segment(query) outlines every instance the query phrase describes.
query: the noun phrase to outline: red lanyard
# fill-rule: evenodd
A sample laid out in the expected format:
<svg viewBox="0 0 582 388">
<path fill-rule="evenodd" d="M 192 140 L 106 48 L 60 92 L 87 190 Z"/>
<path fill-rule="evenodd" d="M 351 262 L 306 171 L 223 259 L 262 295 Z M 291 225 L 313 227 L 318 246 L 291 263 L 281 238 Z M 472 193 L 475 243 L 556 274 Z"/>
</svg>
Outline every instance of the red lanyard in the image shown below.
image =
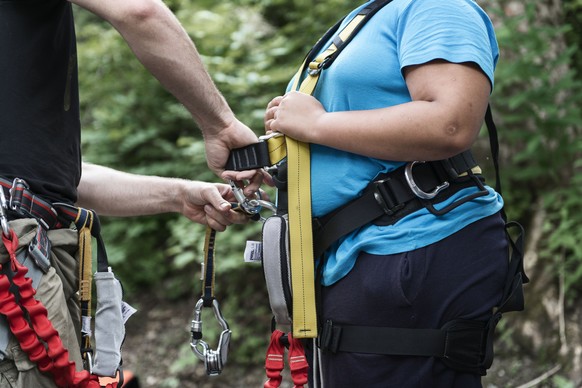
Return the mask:
<svg viewBox="0 0 582 388">
<path fill-rule="evenodd" d="M 11 330 L 18 340 L 23 351 L 27 353 L 29 358 L 38 365 L 38 369 L 43 372 L 49 372 L 53 375 L 55 383 L 60 387 L 83 388 L 100 388 L 98 377 L 85 370 L 76 372 L 75 363 L 69 360 L 69 353 L 64 347 L 59 335 L 48 318 L 46 308 L 34 298 L 35 291 L 29 278 L 25 278 L 28 269 L 19 263 L 16 257 L 16 251 L 18 247 L 18 239 L 14 231 L 10 229 L 8 237 L 2 232 L 2 239 L 10 258 L 9 263 L 14 274 L 12 282 L 17 288 L 20 296 L 19 304 L 17 304 L 14 296 L 9 290 L 11 283 L 9 278 L 4 274 L 0 274 L 0 313 L 6 316 Z M 23 309 L 27 311 L 30 321 L 30 326 L 24 315 Z M 107 384 L 106 388 L 117 388 L 117 383 Z M 39 339 L 46 343 L 46 347 Z"/>
</svg>

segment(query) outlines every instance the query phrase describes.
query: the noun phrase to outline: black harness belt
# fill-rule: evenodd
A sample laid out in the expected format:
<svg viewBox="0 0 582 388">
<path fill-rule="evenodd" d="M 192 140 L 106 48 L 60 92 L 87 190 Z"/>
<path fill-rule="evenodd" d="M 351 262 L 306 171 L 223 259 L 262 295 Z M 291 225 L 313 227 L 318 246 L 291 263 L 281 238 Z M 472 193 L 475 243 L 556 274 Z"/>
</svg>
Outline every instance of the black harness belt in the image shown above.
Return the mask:
<svg viewBox="0 0 582 388">
<path fill-rule="evenodd" d="M 409 163 L 387 174 L 381 174 L 377 179 L 370 183 L 361 196 L 341 207 L 324 216 L 313 219 L 314 247 L 314 257 L 319 257 L 331 244 L 344 235 L 362 226 L 372 222 L 378 225 L 392 225 L 405 216 L 425 207 L 434 214 L 438 215 L 443 214 L 468 201 L 488 193 L 483 184 L 483 179 L 477 164 L 474 160 L 469 150 L 452 158 L 445 160 L 421 163 L 415 162 Z M 433 206 L 444 201 L 463 189 L 478 186 L 479 192 L 466 196 L 442 209 L 438 210 Z"/>
<path fill-rule="evenodd" d="M 36 218 L 46 229 L 52 229 L 56 227 L 60 224 L 58 213 L 53 204 L 39 197 L 32 192 L 25 181 L 19 178 L 12 180 L 0 177 L 0 187 L 4 192 L 5 198 L 9 198 L 9 211 L 12 211 L 21 216 Z"/>
</svg>

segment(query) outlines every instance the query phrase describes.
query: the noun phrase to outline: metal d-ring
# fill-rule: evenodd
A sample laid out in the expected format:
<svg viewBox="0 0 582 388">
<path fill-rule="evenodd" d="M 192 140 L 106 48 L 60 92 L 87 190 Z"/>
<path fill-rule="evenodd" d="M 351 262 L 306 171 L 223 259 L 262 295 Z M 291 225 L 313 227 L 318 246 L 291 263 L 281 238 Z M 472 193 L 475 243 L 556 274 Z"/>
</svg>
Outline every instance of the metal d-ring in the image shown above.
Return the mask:
<svg viewBox="0 0 582 388">
<path fill-rule="evenodd" d="M 418 197 L 422 199 L 432 199 L 437 196 L 439 192 L 449 187 L 449 182 L 445 181 L 441 184 L 436 186 L 436 188 L 431 192 L 426 192 L 421 189 L 416 183 L 413 176 L 413 168 L 415 164 L 422 163 L 426 163 L 423 161 L 412 161 L 407 164 L 404 172 L 406 181 L 408 185 L 414 194 Z"/>
</svg>

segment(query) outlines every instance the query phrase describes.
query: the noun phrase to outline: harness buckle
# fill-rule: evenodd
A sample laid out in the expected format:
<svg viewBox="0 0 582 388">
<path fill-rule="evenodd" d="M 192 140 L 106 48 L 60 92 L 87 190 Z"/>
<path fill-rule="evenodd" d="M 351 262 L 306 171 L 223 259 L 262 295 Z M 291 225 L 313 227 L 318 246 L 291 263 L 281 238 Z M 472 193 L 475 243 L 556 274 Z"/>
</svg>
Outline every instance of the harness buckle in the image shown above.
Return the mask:
<svg viewBox="0 0 582 388">
<path fill-rule="evenodd" d="M 315 76 L 319 75 L 328 61 L 330 60 L 331 56 L 327 56 L 323 61 L 319 62 L 315 60 L 309 63 L 307 72 L 309 76 Z"/>
<path fill-rule="evenodd" d="M 8 204 L 4 193 L 4 189 L 0 187 L 0 221 L 2 232 L 5 237 L 9 237 L 10 235 L 10 227 L 8 221 L 7 214 L 6 216 L 6 211 Z"/>
<path fill-rule="evenodd" d="M 432 199 L 438 195 L 438 193 L 449 187 L 449 182 L 445 181 L 441 184 L 436 186 L 436 188 L 431 192 L 426 192 L 421 189 L 416 183 L 414 179 L 413 172 L 413 168 L 416 164 L 421 163 L 425 163 L 425 161 L 412 161 L 406 165 L 404 173 L 406 181 L 409 187 L 414 194 L 419 198 L 428 200 Z"/>
<path fill-rule="evenodd" d="M 228 324 L 222 315 L 217 299 L 212 299 L 212 306 L 214 314 L 222 329 L 218 342 L 217 350 L 212 350 L 206 342 L 202 340 L 202 326 L 201 311 L 204 306 L 204 299 L 200 298 L 195 306 L 194 313 L 194 318 L 191 323 L 192 340 L 190 345 L 193 352 L 200 360 L 204 361 L 207 375 L 210 376 L 217 376 L 222 372 L 223 366 L 227 363 L 228 350 L 232 331 L 230 330 Z"/>
<path fill-rule="evenodd" d="M 379 180 L 374 182 L 374 189 L 373 193 L 375 201 L 380 205 L 385 214 L 390 216 L 394 214 L 400 210 L 405 207 L 405 203 L 398 203 L 391 191 L 389 185 L 391 178 Z"/>
<path fill-rule="evenodd" d="M 19 191 L 18 187 L 25 189 L 29 189 L 27 182 L 23 179 L 19 178 L 15 178 L 13 181 L 12 186 L 9 191 L 10 195 L 10 200 L 9 204 L 11 209 L 18 212 L 18 206 L 22 201 L 23 191 L 21 188 Z"/>
</svg>

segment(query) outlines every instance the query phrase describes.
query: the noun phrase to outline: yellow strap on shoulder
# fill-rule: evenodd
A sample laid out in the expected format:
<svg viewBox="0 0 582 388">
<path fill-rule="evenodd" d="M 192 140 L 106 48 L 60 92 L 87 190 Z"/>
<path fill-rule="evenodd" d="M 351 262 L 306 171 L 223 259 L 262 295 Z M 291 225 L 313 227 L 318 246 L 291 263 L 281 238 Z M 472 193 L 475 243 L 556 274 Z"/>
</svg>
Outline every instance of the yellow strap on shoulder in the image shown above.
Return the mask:
<svg viewBox="0 0 582 388">
<path fill-rule="evenodd" d="M 311 200 L 310 155 L 310 145 L 285 136 L 288 168 L 288 202 L 290 237 L 290 261 L 293 307 L 292 315 L 293 323 L 293 337 L 298 338 L 317 338 L 317 322 L 315 292 L 315 270 L 314 265 Z M 325 60 L 337 50 L 336 45 L 332 43 L 324 52 L 316 57 L 308 66 L 308 74 L 299 87 L 301 93 L 312 94 L 317 84 L 320 72 Z M 344 42 L 364 18 L 359 14 L 343 29 L 339 36 Z M 293 90 L 297 90 L 305 65 L 305 61 L 299 69 L 294 79 Z"/>
</svg>

